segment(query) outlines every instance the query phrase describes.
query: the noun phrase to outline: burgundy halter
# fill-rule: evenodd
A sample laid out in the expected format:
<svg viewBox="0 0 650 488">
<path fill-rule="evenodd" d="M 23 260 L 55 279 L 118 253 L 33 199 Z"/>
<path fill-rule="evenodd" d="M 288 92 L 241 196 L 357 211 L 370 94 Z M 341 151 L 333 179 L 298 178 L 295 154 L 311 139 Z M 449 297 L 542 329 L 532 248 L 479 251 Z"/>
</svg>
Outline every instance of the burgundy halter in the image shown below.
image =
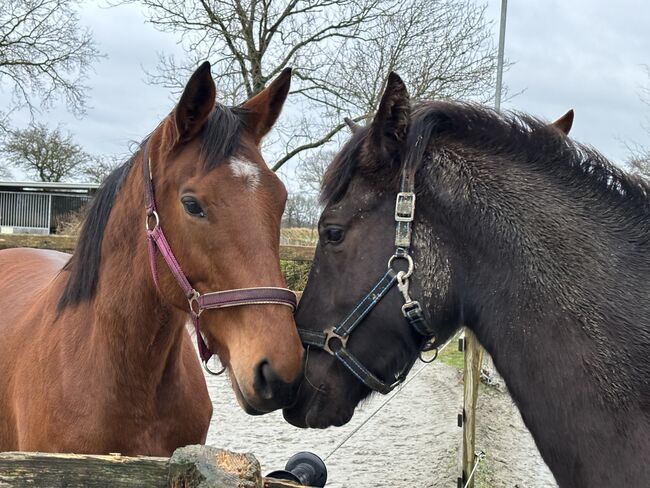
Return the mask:
<svg viewBox="0 0 650 488">
<path fill-rule="evenodd" d="M 147 236 L 150 265 L 154 282 L 159 292 L 156 262 L 156 249 L 160 252 L 174 278 L 181 288 L 188 301 L 190 316 L 195 329 L 199 353 L 204 367 L 207 371 L 213 374 L 220 374 L 223 370 L 219 373 L 214 373 L 208 369 L 207 362 L 213 354 L 208 347 L 201 333 L 199 326 L 199 317 L 204 310 L 246 305 L 269 304 L 275 304 L 287 306 L 295 310 L 297 303 L 295 293 L 288 289 L 275 287 L 262 287 L 244 288 L 208 293 L 200 293 L 192 286 L 182 270 L 169 245 L 161 226 L 160 217 L 156 209 L 149 153 L 148 143 L 143 150 L 144 195 L 146 214 L 145 224 Z M 154 226 L 150 229 L 150 220 L 155 219 Z"/>
</svg>

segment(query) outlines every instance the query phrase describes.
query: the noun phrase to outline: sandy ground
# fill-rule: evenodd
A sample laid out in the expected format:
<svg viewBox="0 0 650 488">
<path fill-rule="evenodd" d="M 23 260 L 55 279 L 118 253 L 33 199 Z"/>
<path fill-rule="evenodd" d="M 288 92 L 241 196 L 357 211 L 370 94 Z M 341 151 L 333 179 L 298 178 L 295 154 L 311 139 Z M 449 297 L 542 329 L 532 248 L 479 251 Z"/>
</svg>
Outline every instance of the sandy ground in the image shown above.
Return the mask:
<svg viewBox="0 0 650 488">
<path fill-rule="evenodd" d="M 557 486 L 553 477 L 540 455 L 531 436 L 524 424 L 518 410 L 507 393 L 503 393 L 485 386 L 480 392 L 477 407 L 478 414 L 477 435 L 477 447 L 486 453 L 486 459 L 479 465 L 478 476 L 479 487 L 509 488 L 519 487 L 553 488 Z"/>
<path fill-rule="evenodd" d="M 215 408 L 207 443 L 236 451 L 254 453 L 262 465 L 263 473 L 282 468 L 289 457 L 299 451 L 309 450 L 326 459 L 329 475 L 328 487 L 336 488 L 391 487 L 455 487 L 460 468 L 460 451 L 462 431 L 457 425 L 457 416 L 462 407 L 461 372 L 438 361 L 426 366 L 343 445 L 335 450 L 336 446 L 378 409 L 387 397 L 376 395 L 359 408 L 349 425 L 323 430 L 300 430 L 286 423 L 279 412 L 259 417 L 248 416 L 237 405 L 226 377 L 206 377 Z M 495 487 L 544 488 L 556 486 L 552 475 L 542 460 L 509 395 L 490 388 L 482 388 L 478 401 L 477 447 L 488 455 L 477 470 L 477 488 Z M 422 367 L 417 365 L 409 378 Z"/>
</svg>

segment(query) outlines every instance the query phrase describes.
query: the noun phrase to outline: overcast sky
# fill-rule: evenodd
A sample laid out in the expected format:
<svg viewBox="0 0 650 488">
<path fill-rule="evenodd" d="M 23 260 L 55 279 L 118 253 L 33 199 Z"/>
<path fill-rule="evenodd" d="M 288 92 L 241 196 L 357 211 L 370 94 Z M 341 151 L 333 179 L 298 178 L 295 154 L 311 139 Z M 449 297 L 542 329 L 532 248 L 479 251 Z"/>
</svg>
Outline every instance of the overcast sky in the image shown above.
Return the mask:
<svg viewBox="0 0 650 488">
<path fill-rule="evenodd" d="M 577 113 L 572 136 L 580 141 L 594 146 L 615 162 L 622 162 L 627 155 L 622 140 L 650 145 L 650 137 L 641 125 L 649 125 L 650 109 L 638 100 L 641 88 L 650 84 L 643 66 L 650 63 L 650 2 L 641 0 L 601 1 L 578 0 L 566 1 L 546 0 L 541 2 L 510 0 L 508 7 L 506 42 L 506 57 L 515 64 L 503 75 L 511 93 L 522 93 L 503 103 L 503 108 L 524 111 L 548 119 L 555 119 L 572 107 Z M 59 107 L 38 117 L 52 127 L 61 122 L 88 152 L 96 154 L 127 154 L 130 141 L 139 140 L 152 130 L 174 104 L 165 88 L 146 85 L 144 69 L 152 70 L 156 66 L 158 52 L 181 53 L 173 35 L 158 32 L 146 23 L 140 7 L 131 5 L 108 8 L 99 8 L 98 2 L 88 1 L 82 6 L 81 22 L 92 29 L 98 47 L 107 57 L 99 61 L 87 84 L 91 87 L 88 114 L 79 121 Z M 500 2 L 492 0 L 488 4 L 489 18 L 494 20 L 493 33 L 497 40 Z M 24 126 L 28 121 L 26 113 L 13 118 L 14 126 Z M 273 154 L 265 154 L 267 161 L 273 162 Z M 0 92 L 0 101 L 8 95 Z"/>
</svg>

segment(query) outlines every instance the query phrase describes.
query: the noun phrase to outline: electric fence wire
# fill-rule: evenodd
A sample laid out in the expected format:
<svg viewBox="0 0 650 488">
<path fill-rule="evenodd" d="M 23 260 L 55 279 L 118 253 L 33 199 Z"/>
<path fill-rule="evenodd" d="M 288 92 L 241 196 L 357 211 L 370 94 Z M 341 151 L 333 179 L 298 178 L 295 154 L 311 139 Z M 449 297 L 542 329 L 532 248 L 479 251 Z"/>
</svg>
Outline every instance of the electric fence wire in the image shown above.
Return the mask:
<svg viewBox="0 0 650 488">
<path fill-rule="evenodd" d="M 326 461 L 340 448 L 354 435 L 363 427 L 383 408 L 396 396 L 404 390 L 406 386 L 426 368 L 431 363 L 424 363 L 414 374 L 410 375 L 408 379 L 396 390 L 369 416 L 346 436 L 323 460 Z M 455 340 L 451 339 L 438 349 L 438 355 L 451 343 Z"/>
</svg>

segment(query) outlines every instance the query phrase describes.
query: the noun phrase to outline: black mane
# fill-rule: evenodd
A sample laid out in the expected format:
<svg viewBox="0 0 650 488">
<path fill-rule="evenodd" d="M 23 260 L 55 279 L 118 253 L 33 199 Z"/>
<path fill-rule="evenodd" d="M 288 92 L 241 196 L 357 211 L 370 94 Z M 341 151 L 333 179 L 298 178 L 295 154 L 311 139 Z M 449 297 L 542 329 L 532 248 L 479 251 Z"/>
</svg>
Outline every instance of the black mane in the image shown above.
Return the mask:
<svg viewBox="0 0 650 488">
<path fill-rule="evenodd" d="M 557 175 L 569 185 L 578 183 L 590 185 L 593 191 L 616 204 L 631 204 L 644 215 L 650 214 L 650 184 L 642 178 L 625 172 L 615 166 L 593 148 L 572 141 L 547 123 L 531 116 L 518 113 L 500 114 L 489 108 L 469 103 L 435 102 L 420 102 L 413 106 L 405 160 L 411 160 L 421 166 L 432 145 L 439 147 L 445 145 L 469 148 L 486 156 L 511 159 Z M 340 151 L 328 169 L 323 179 L 321 198 L 322 203 L 335 202 L 343 196 L 357 168 L 361 147 L 370 129 L 365 127 L 358 130 Z M 419 137 L 430 143 L 415 146 Z M 384 180 L 385 184 L 394 184 L 389 180 Z"/>
<path fill-rule="evenodd" d="M 113 205 L 128 174 L 135 161 L 148 141 L 148 136 L 138 147 L 134 154 L 122 165 L 113 171 L 104 181 L 94 197 L 81 230 L 74 254 L 62 270 L 71 273 L 56 307 L 60 311 L 70 305 L 74 305 L 93 297 L 96 289 L 101 258 L 101 247 L 104 234 Z M 244 111 L 239 108 L 230 108 L 217 104 L 201 133 L 201 153 L 205 170 L 211 170 L 235 154 L 240 144 L 242 123 L 240 118 Z"/>
</svg>

